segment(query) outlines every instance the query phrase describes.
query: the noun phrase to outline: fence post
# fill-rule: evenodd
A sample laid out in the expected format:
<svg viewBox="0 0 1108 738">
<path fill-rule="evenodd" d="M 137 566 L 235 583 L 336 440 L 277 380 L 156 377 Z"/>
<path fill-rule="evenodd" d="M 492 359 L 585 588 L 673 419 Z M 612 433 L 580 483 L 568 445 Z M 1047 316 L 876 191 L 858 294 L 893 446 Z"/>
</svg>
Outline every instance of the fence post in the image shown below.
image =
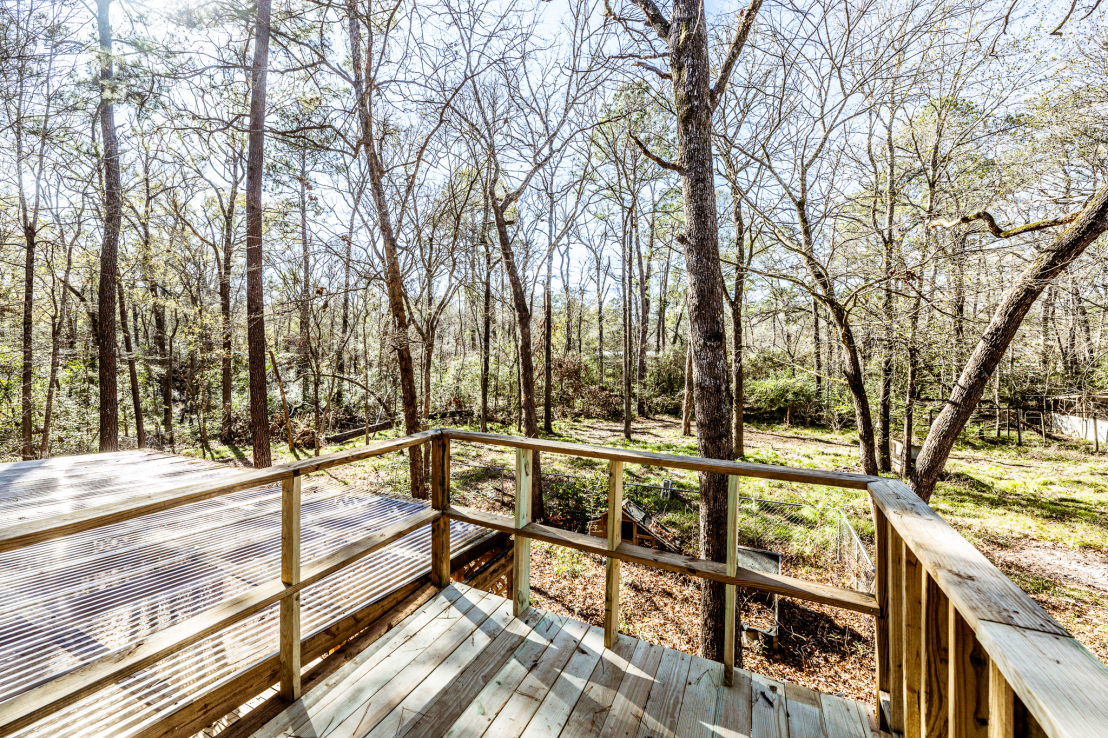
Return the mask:
<svg viewBox="0 0 1108 738">
<path fill-rule="evenodd" d="M 300 698 L 301 688 L 300 592 L 296 592 L 280 599 L 280 642 L 280 695 L 287 700 L 294 701 Z M 281 578 L 284 585 L 292 586 L 300 583 L 301 501 L 302 477 L 295 471 L 292 476 L 282 481 L 281 531 Z"/>
<path fill-rule="evenodd" d="M 513 550 L 513 611 L 515 616 L 522 614 L 529 605 L 530 539 L 516 535 Z M 533 453 L 531 449 L 518 448 L 516 453 L 515 527 L 519 529 L 530 523 L 531 505 L 531 476 Z"/>
<path fill-rule="evenodd" d="M 886 533 L 887 573 L 889 583 L 887 595 L 888 609 L 888 670 L 891 732 L 903 734 L 905 729 L 905 659 L 906 627 L 904 589 L 904 546 L 898 533 L 889 526 Z"/>
<path fill-rule="evenodd" d="M 449 476 L 450 462 L 449 439 L 440 434 L 431 440 L 431 482 L 431 504 L 434 509 L 442 511 L 450 505 L 450 481 Z M 450 563 L 450 522 L 445 516 L 432 521 L 431 582 L 434 586 L 441 588 L 448 586 L 451 580 Z"/>
<path fill-rule="evenodd" d="M 609 466 L 607 545 L 609 551 L 614 551 L 621 544 L 623 482 L 623 461 L 611 460 Z M 605 633 L 605 647 L 611 649 L 618 638 L 619 626 L 619 604 L 621 561 L 609 556 L 606 560 L 605 609 L 604 625 Z"/>
<path fill-rule="evenodd" d="M 734 671 L 737 659 L 740 669 L 742 665 L 741 643 L 737 643 L 738 618 L 737 607 L 737 587 L 733 584 L 725 584 L 724 641 L 724 686 L 732 686 L 734 682 Z M 738 568 L 737 555 L 738 496 L 740 480 L 738 475 L 729 475 L 728 481 L 727 514 L 727 543 L 726 572 L 729 577 L 736 577 Z"/>
</svg>

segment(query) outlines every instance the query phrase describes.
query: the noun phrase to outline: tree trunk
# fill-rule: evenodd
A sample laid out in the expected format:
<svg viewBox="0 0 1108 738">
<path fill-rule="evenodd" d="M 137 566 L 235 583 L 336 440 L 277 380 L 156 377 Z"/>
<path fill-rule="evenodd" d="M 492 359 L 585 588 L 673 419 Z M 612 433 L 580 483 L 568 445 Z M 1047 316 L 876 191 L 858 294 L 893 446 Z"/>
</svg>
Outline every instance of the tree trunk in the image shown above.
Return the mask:
<svg viewBox="0 0 1108 738">
<path fill-rule="evenodd" d="M 819 300 L 813 297 L 812 302 L 813 336 L 815 380 L 815 394 L 818 404 L 822 397 L 823 369 L 821 351 L 821 334 L 820 327 Z"/>
<path fill-rule="evenodd" d="M 544 295 L 544 429 L 546 433 L 552 434 L 553 400 L 552 385 L 553 381 L 552 360 L 552 326 L 553 322 L 552 311 L 552 266 L 554 239 L 554 195 L 552 189 L 548 193 L 548 239 L 546 259 L 546 271 Z"/>
<path fill-rule="evenodd" d="M 220 319 L 221 323 L 221 422 L 220 439 L 227 443 L 231 437 L 233 390 L 233 358 L 231 300 L 231 271 L 234 240 L 234 221 L 239 183 L 240 150 L 234 146 L 231 154 L 233 158 L 231 184 L 224 224 L 222 262 L 219 274 Z"/>
<path fill-rule="evenodd" d="M 24 226 L 25 244 L 26 242 L 24 273 L 24 295 L 22 321 L 21 420 L 22 442 L 22 459 L 27 460 L 34 459 L 32 389 L 33 373 L 33 309 L 34 287 L 34 259 L 37 230 L 34 224 L 28 223 Z M 22 162 L 18 162 L 18 166 L 22 167 Z"/>
<path fill-rule="evenodd" d="M 72 240 L 67 244 L 66 257 L 66 265 L 62 282 L 61 295 L 58 313 L 52 327 L 52 339 L 50 368 L 44 412 L 43 430 L 40 451 L 40 458 L 45 458 L 49 455 L 50 437 L 54 396 L 60 359 L 61 332 L 67 313 L 68 289 L 64 286 L 68 284 L 72 267 Z"/>
<path fill-rule="evenodd" d="M 697 453 L 703 458 L 732 459 L 733 447 L 731 432 L 732 399 L 728 368 L 725 326 L 723 320 L 723 284 L 719 251 L 712 143 L 712 95 L 704 0 L 674 0 L 670 27 L 669 56 L 676 117 L 677 158 L 681 168 L 685 232 L 682 239 L 687 264 L 689 331 L 693 360 L 694 399 L 697 423 Z M 700 557 L 720 563 L 726 561 L 727 477 L 721 474 L 700 473 Z M 724 584 L 705 580 L 701 586 L 700 629 L 700 656 L 722 662 L 724 637 Z M 756 5 L 746 12 L 751 21 Z"/>
<path fill-rule="evenodd" d="M 497 203 L 496 195 L 497 177 L 491 177 L 488 185 L 489 189 L 488 196 L 491 204 L 505 272 L 509 280 L 519 338 L 518 343 L 520 396 L 523 414 L 523 435 L 530 438 L 538 438 L 538 424 L 532 353 L 531 324 L 531 315 L 523 285 L 515 263 L 503 207 Z M 545 509 L 541 481 L 540 454 L 536 451 L 533 455 L 532 478 L 532 521 L 545 520 Z"/>
<path fill-rule="evenodd" d="M 645 268 L 638 235 L 638 228 L 635 229 L 635 240 L 636 260 L 640 284 L 640 306 L 639 315 L 640 319 L 639 332 L 637 365 L 638 411 L 641 416 L 648 416 L 647 409 L 644 398 L 645 393 L 644 388 L 646 377 L 646 360 L 649 325 L 650 304 L 649 285 L 652 274 L 654 243 L 655 221 L 651 215 L 648 249 Z"/>
<path fill-rule="evenodd" d="M 263 468 L 271 465 L 267 395 L 268 389 L 266 373 L 266 341 L 264 319 L 262 236 L 263 223 L 262 190 L 264 171 L 264 129 L 266 113 L 266 84 L 270 27 L 271 0 L 258 0 L 251 82 L 250 112 L 247 165 L 246 208 L 247 332 L 251 418 L 250 422 L 254 468 Z"/>
<path fill-rule="evenodd" d="M 118 451 L 118 414 L 115 311 L 118 246 L 122 216 L 122 200 L 119 152 L 114 120 L 114 98 L 118 94 L 113 81 L 113 41 L 109 15 L 111 0 L 97 0 L 97 16 L 100 53 L 100 119 L 103 153 L 103 235 L 101 249 L 98 294 L 98 319 L 97 324 L 99 399 L 99 452 L 104 453 Z"/>
<path fill-rule="evenodd" d="M 692 345 L 689 343 L 686 350 L 686 355 L 684 392 L 682 408 L 682 436 L 691 436 L 692 411 L 693 407 L 693 390 Z"/>
<path fill-rule="evenodd" d="M 135 418 L 137 447 L 141 449 L 146 447 L 144 423 L 141 399 L 141 392 L 138 380 L 134 349 L 128 323 L 123 286 L 118 284 L 118 296 L 120 320 L 120 326 L 123 336 L 134 411 Z"/>
<path fill-rule="evenodd" d="M 992 373 L 1000 361 L 1030 308 L 1046 286 L 1085 251 L 1087 247 L 1108 229 L 1108 186 L 1097 193 L 1074 223 L 1052 241 L 1020 276 L 1012 287 L 1003 294 L 991 320 L 956 383 L 948 401 L 934 422 L 921 450 L 915 471 L 910 480 L 911 488 L 925 501 L 929 500 L 958 434 L 971 416 L 981 397 Z"/>
<path fill-rule="evenodd" d="M 375 208 L 386 262 L 385 277 L 389 307 L 392 320 L 394 347 L 397 357 L 405 432 L 410 435 L 422 431 L 413 361 L 409 341 L 409 329 L 404 300 L 404 290 L 398 255 L 398 247 L 385 189 L 385 172 L 377 152 L 373 132 L 373 118 L 370 103 L 370 91 L 366 89 L 362 58 L 361 24 L 352 1 L 347 6 L 353 77 L 352 81 L 361 125 L 359 144 L 365 152 L 372 196 Z M 410 487 L 413 498 L 427 499 L 429 495 L 424 483 L 423 457 L 419 447 L 409 448 Z"/>
<path fill-rule="evenodd" d="M 309 241 L 307 227 L 307 198 L 306 151 L 301 147 L 300 156 L 299 180 L 300 239 L 301 245 L 301 289 L 299 309 L 299 348 L 300 358 L 298 367 L 302 375 L 301 403 L 312 402 L 311 386 L 309 377 L 311 366 L 309 354 L 310 330 L 310 304 L 311 298 Z"/>
</svg>

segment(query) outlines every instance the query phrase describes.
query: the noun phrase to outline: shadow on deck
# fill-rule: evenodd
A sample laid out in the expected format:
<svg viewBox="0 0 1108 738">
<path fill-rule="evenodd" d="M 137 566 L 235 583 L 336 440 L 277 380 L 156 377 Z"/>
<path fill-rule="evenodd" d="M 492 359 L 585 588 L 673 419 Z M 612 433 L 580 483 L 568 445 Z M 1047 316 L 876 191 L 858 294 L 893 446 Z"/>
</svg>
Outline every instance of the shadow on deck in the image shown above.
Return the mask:
<svg viewBox="0 0 1108 738">
<path fill-rule="evenodd" d="M 510 600 L 456 583 L 431 597 L 376 641 L 343 655 L 344 664 L 251 735 L 246 725 L 233 727 L 229 734 L 259 738 L 344 738 L 420 736 L 528 736 L 637 736 L 645 738 L 712 736 L 868 738 L 878 737 L 872 707 L 737 669 L 733 687 L 723 686 L 723 665 L 621 634 L 613 649 L 604 649 L 604 629 L 531 608 L 514 619 Z"/>
</svg>

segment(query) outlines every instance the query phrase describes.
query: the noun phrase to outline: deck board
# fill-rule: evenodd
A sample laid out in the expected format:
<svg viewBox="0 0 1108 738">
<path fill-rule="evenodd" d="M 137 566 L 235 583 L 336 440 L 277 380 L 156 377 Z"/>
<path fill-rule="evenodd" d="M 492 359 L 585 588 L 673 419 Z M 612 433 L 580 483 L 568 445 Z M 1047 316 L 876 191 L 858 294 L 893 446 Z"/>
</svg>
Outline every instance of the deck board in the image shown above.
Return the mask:
<svg viewBox="0 0 1108 738">
<path fill-rule="evenodd" d="M 249 489 L 0 554 L 0 568 L 5 574 L 5 596 L 0 599 L 0 703 L 95 659 L 116 652 L 219 603 L 280 576 L 280 484 Z M 277 612 L 275 607 L 188 648 L 16 734 L 19 738 L 64 735 L 68 738 L 135 735 L 188 700 L 210 694 L 229 678 L 277 650 Z M 8 519 L 28 521 L 242 472 L 215 463 L 146 450 L 0 464 L 0 512 Z M 305 636 L 424 574 L 429 568 L 430 530 L 428 526 L 308 589 L 302 594 L 302 631 Z M 424 507 L 419 503 L 390 498 L 313 476 L 303 482 L 302 559 L 306 564 Z M 481 529 L 452 524 L 452 550 L 459 551 L 485 534 Z"/>
<path fill-rule="evenodd" d="M 511 600 L 453 583 L 421 607 L 387 641 L 376 643 L 368 657 L 361 654 L 253 734 L 253 738 L 399 738 L 403 736 L 471 738 L 635 737 L 764 736 L 771 738 L 871 738 L 865 705 L 737 669 L 733 688 L 723 686 L 723 665 L 622 635 L 612 649 L 603 649 L 603 629 L 531 608 L 520 618 L 511 618 Z"/>
</svg>

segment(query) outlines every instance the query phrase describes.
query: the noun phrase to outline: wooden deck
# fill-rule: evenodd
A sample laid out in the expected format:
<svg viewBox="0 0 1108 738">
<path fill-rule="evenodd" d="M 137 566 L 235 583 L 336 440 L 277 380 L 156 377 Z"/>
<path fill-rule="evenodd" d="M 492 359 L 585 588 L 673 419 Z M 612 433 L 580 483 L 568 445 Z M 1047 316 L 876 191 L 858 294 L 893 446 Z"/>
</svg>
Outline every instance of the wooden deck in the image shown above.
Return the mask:
<svg viewBox="0 0 1108 738">
<path fill-rule="evenodd" d="M 18 695 L 105 657 L 125 653 L 149 637 L 280 575 L 281 484 L 267 484 L 0 554 L 4 581 L 0 603 L 0 707 Z M 116 737 L 137 736 L 190 701 L 216 693 L 231 679 L 278 649 L 275 605 L 15 734 L 19 736 Z M 0 512 L 11 525 L 128 500 L 187 484 L 234 477 L 243 471 L 200 460 L 144 451 L 0 464 Z M 430 525 L 351 566 L 344 574 L 308 588 L 303 596 L 303 629 L 305 637 L 429 572 L 430 532 Z M 303 558 L 311 562 L 426 506 L 385 497 L 323 479 L 309 478 L 303 484 Z M 458 552 L 486 533 L 474 527 L 454 525 L 451 530 L 453 550 Z"/>
<path fill-rule="evenodd" d="M 604 629 L 531 608 L 514 619 L 511 600 L 453 583 L 252 735 L 256 738 L 287 738 L 514 737 L 626 736 L 633 738 L 724 736 L 759 738 L 873 738 L 882 735 L 875 729 L 872 707 L 737 669 L 733 688 L 722 686 L 723 665 L 622 635 L 611 650 L 604 648 Z"/>
</svg>

